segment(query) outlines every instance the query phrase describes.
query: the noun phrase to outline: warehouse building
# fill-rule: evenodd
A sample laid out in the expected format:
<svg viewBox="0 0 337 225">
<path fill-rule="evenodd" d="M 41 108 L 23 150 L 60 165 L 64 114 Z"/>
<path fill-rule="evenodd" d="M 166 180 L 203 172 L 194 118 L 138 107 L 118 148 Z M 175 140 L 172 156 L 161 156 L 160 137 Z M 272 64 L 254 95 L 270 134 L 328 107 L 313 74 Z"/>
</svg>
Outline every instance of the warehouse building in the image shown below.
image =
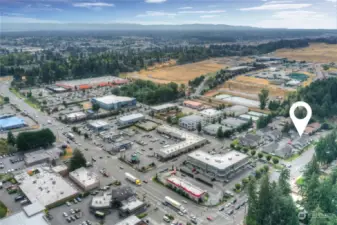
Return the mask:
<svg viewBox="0 0 337 225">
<path fill-rule="evenodd" d="M 99 77 L 83 79 L 72 80 L 60 81 L 55 84 L 56 86 L 74 90 L 81 90 L 96 87 L 111 86 L 124 84 L 128 82 L 128 80 L 117 77 L 111 76 L 102 76 L 104 77 Z"/>
<path fill-rule="evenodd" d="M 1 118 L 0 121 L 0 131 L 5 130 L 15 129 L 20 128 L 27 126 L 27 125 L 23 119 L 14 116 L 10 116 L 10 117 Z"/>
<path fill-rule="evenodd" d="M 172 127 L 164 125 L 157 127 L 157 132 L 165 134 L 171 137 L 177 138 L 177 139 L 181 140 L 180 142 L 164 147 L 157 152 L 157 157 L 161 160 L 165 160 L 169 159 L 186 152 L 191 151 L 200 147 L 208 143 L 207 139 L 204 138 L 187 132 L 182 131 L 179 129 Z"/>
<path fill-rule="evenodd" d="M 65 88 L 60 86 L 48 86 L 47 89 L 53 92 L 58 93 L 66 92 L 66 91 L 70 90 L 69 88 Z"/>
<path fill-rule="evenodd" d="M 205 120 L 205 121 L 210 123 L 214 121 L 216 121 L 223 116 L 223 112 L 218 110 L 212 109 L 206 109 L 202 111 L 201 110 L 200 114 Z"/>
<path fill-rule="evenodd" d="M 132 215 L 114 225 L 146 225 L 148 224 L 144 222 L 136 216 L 134 215 Z"/>
<path fill-rule="evenodd" d="M 121 186 L 123 187 L 118 187 L 112 190 L 111 193 L 111 201 L 113 205 L 121 206 L 122 202 L 123 201 L 128 199 L 131 197 L 136 196 L 136 194 L 134 190 L 129 186 Z"/>
<path fill-rule="evenodd" d="M 107 110 L 119 110 L 123 108 L 128 107 L 136 106 L 137 101 L 136 100 L 135 98 L 125 97 L 124 96 L 108 95 L 109 96 L 98 97 L 100 98 L 95 98 L 91 99 L 91 101 L 93 104 L 97 104 L 101 107 L 100 108 Z"/>
<path fill-rule="evenodd" d="M 74 122 L 76 121 L 83 120 L 88 116 L 83 112 L 76 112 L 72 113 L 66 115 L 66 120 L 70 122 Z"/>
<path fill-rule="evenodd" d="M 69 173 L 69 178 L 75 183 L 82 189 L 85 191 L 89 191 L 98 187 L 99 187 L 100 184 L 99 177 L 96 173 L 90 171 L 83 167 L 80 168 L 75 170 Z"/>
<path fill-rule="evenodd" d="M 249 111 L 248 107 L 239 105 L 234 105 L 230 107 L 224 109 L 225 114 L 227 115 L 231 115 L 233 114 L 235 116 L 239 116 L 248 112 Z"/>
<path fill-rule="evenodd" d="M 174 188 L 182 191 L 187 194 L 188 194 L 189 198 L 197 202 L 198 202 L 202 201 L 205 196 L 205 195 L 207 192 L 199 187 L 196 186 L 188 182 L 184 179 L 175 176 L 171 176 L 166 179 L 166 180 L 171 187 L 175 187 Z"/>
<path fill-rule="evenodd" d="M 130 125 L 143 120 L 145 119 L 145 116 L 143 114 L 139 113 L 134 113 L 136 114 L 132 114 L 120 117 L 118 120 L 118 124 L 122 126 L 125 126 Z"/>
<path fill-rule="evenodd" d="M 26 166 L 31 166 L 44 163 L 51 163 L 52 160 L 56 160 L 60 158 L 60 154 L 62 151 L 63 150 L 56 148 L 52 148 L 54 149 L 42 150 L 34 151 L 29 153 L 25 153 L 24 156 L 24 161 Z"/>
<path fill-rule="evenodd" d="M 97 132 L 101 132 L 101 131 L 109 129 L 110 125 L 106 121 L 100 120 L 96 120 L 88 122 L 88 126 L 91 130 L 92 129 Z"/>
<path fill-rule="evenodd" d="M 249 162 L 249 157 L 242 153 L 235 151 L 231 151 L 225 154 L 220 154 L 212 155 L 202 151 L 196 151 L 189 154 L 186 161 L 186 166 L 197 171 L 202 174 L 213 179 L 219 180 L 223 181 L 228 179 L 234 175 L 234 173 L 244 168 Z"/>
<path fill-rule="evenodd" d="M 151 110 L 156 113 L 164 112 L 174 109 L 178 108 L 177 107 L 176 105 L 169 103 L 165 104 L 164 104 L 151 107 Z"/>
<path fill-rule="evenodd" d="M 47 208 L 52 208 L 57 206 L 75 197 L 79 194 L 77 190 L 61 176 L 59 174 L 55 173 L 48 167 L 41 167 L 37 168 L 29 168 L 15 173 L 14 178 L 19 183 L 19 187 L 24 195 L 25 195 L 30 202 L 34 202 L 38 201 L 42 205 Z"/>
<path fill-rule="evenodd" d="M 183 102 L 183 105 L 190 108 L 195 109 L 201 109 L 203 106 L 203 104 L 199 102 L 188 100 L 187 100 Z"/>
<path fill-rule="evenodd" d="M 251 120 L 255 122 L 259 119 L 259 117 L 248 114 L 243 114 L 239 116 L 239 119 L 247 121 Z"/>
<path fill-rule="evenodd" d="M 202 126 L 205 125 L 205 119 L 202 117 L 198 115 L 188 115 L 190 116 L 186 116 L 179 119 L 179 125 L 184 128 L 190 130 L 196 130 L 197 128 L 198 123 L 201 123 Z"/>
</svg>

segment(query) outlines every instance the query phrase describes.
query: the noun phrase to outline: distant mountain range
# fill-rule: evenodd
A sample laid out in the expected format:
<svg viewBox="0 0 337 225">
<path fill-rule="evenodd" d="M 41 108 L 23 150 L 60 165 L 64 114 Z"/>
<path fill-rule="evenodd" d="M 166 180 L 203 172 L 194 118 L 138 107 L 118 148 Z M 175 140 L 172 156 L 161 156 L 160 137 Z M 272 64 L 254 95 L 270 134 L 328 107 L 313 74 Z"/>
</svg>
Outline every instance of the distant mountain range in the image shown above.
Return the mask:
<svg viewBox="0 0 337 225">
<path fill-rule="evenodd" d="M 70 31 L 93 30 L 98 31 L 102 30 L 111 31 L 115 30 L 124 31 L 128 30 L 137 31 L 157 31 L 171 31 L 175 30 L 188 31 L 211 31 L 234 30 L 241 30 L 262 29 L 246 26 L 235 26 L 219 24 L 218 25 L 208 24 L 193 24 L 171 25 L 146 25 L 126 23 L 97 24 L 93 23 L 30 23 L 1 23 L 1 32 L 16 31 L 35 31 L 48 30 L 52 31 L 57 30 Z"/>
</svg>

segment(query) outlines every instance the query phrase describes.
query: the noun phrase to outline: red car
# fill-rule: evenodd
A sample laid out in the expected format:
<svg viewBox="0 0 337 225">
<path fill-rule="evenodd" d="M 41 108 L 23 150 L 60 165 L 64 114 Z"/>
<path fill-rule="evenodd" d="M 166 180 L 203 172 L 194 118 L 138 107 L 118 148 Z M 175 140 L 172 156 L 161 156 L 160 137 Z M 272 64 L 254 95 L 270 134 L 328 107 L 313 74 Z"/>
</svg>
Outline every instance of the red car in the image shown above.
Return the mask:
<svg viewBox="0 0 337 225">
<path fill-rule="evenodd" d="M 209 216 L 208 215 L 207 220 L 212 221 L 213 221 L 213 218 Z"/>
</svg>

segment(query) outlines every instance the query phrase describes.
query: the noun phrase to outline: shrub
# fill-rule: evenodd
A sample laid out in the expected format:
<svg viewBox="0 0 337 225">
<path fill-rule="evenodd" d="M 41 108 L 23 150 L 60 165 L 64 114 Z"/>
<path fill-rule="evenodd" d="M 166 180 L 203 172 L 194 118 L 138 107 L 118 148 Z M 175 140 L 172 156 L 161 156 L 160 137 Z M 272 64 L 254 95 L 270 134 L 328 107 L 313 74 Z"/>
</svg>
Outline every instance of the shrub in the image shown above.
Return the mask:
<svg viewBox="0 0 337 225">
<path fill-rule="evenodd" d="M 251 150 L 251 152 L 250 152 L 253 157 L 256 153 L 256 151 L 255 150 Z"/>
<path fill-rule="evenodd" d="M 243 147 L 243 150 L 246 154 L 249 150 L 249 148 L 247 147 Z"/>
<path fill-rule="evenodd" d="M 261 158 L 259 159 L 263 158 L 263 155 L 260 151 L 258 154 L 258 158 Z"/>
<path fill-rule="evenodd" d="M 141 219 L 147 216 L 149 214 L 145 213 L 140 213 L 142 214 L 138 214 L 137 216 L 140 220 Z"/>
<path fill-rule="evenodd" d="M 241 188 L 241 184 L 237 183 L 236 185 L 235 183 L 235 188 L 236 190 L 240 190 Z"/>
<path fill-rule="evenodd" d="M 264 169 L 267 173 L 269 170 L 269 166 L 268 165 L 264 165 Z"/>
<path fill-rule="evenodd" d="M 266 155 L 267 162 L 268 160 L 269 162 L 272 157 L 270 155 Z"/>
<path fill-rule="evenodd" d="M 245 186 L 249 181 L 249 179 L 247 178 L 243 178 L 242 181 L 242 182 Z"/>
</svg>

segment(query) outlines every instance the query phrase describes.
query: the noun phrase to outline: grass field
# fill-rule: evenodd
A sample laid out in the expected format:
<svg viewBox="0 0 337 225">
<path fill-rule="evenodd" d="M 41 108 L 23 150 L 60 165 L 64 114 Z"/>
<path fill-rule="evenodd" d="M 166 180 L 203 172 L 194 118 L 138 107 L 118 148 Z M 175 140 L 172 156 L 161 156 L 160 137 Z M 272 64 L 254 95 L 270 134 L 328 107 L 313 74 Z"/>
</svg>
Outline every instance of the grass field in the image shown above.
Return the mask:
<svg viewBox="0 0 337 225">
<path fill-rule="evenodd" d="M 302 61 L 302 60 L 310 62 L 323 63 L 336 62 L 337 64 L 337 45 L 333 44 L 315 43 L 316 44 L 311 44 L 309 47 L 297 49 L 281 49 L 276 51 L 274 55 L 281 57 L 285 57 L 292 60 L 297 60 Z"/>
<path fill-rule="evenodd" d="M 200 62 L 181 65 L 175 65 L 174 61 L 167 63 L 155 66 L 138 72 L 134 72 L 123 74 L 122 73 L 122 77 L 125 77 L 138 79 L 151 80 L 157 83 L 167 83 L 171 82 L 182 83 L 188 83 L 188 81 L 193 79 L 201 75 L 211 74 L 219 70 L 228 66 L 229 58 L 222 58 L 220 59 L 215 59 L 205 60 Z"/>
</svg>

